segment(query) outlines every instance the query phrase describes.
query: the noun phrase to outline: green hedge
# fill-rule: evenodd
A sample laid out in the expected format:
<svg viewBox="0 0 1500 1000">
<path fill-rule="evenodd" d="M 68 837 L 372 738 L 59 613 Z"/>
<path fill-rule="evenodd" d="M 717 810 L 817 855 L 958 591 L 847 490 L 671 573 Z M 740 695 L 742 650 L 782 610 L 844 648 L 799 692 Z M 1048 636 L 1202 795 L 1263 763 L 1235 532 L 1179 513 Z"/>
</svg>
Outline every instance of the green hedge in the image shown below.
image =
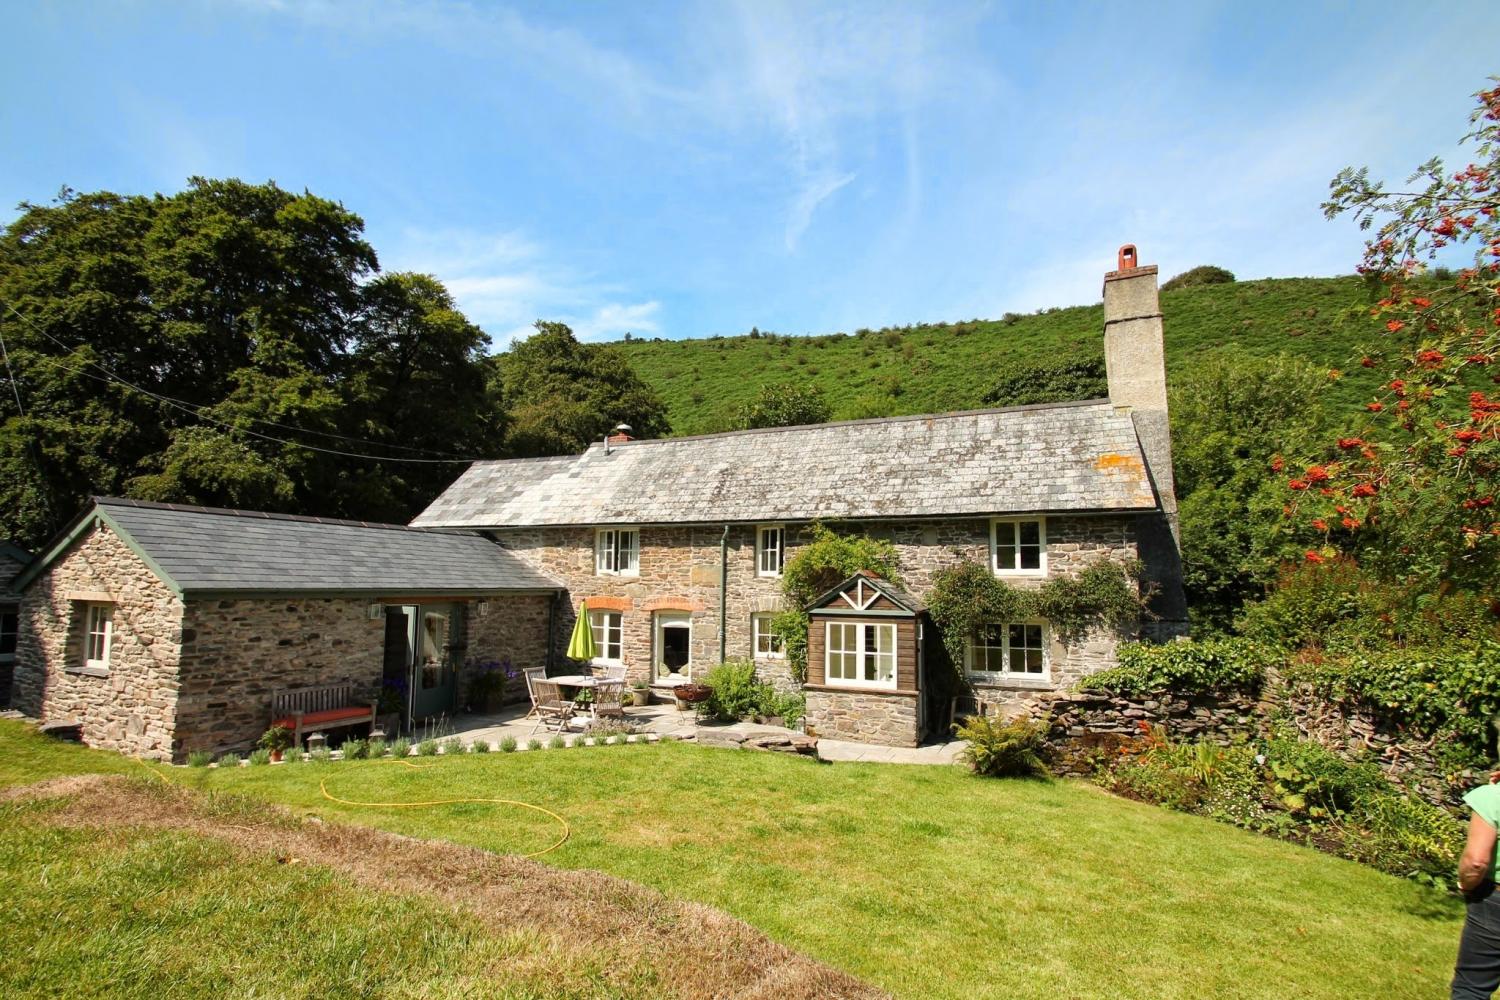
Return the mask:
<svg viewBox="0 0 1500 1000">
<path fill-rule="evenodd" d="M 1169 690 L 1179 694 L 1257 691 L 1264 682 L 1266 666 L 1275 655 L 1257 644 L 1241 639 L 1177 642 L 1162 644 L 1130 643 L 1119 646 L 1117 667 L 1088 676 L 1078 685 L 1085 690 L 1105 690 L 1125 694 L 1138 694 Z"/>
</svg>

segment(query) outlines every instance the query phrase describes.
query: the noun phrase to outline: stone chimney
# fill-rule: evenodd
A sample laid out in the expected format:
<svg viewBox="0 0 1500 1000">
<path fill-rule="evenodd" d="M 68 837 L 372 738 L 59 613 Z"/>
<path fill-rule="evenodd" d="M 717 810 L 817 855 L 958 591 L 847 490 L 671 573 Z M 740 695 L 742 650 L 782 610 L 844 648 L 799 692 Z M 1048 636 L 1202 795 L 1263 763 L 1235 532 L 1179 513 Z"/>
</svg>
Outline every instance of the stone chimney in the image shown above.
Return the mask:
<svg viewBox="0 0 1500 1000">
<path fill-rule="evenodd" d="M 1135 245 L 1127 244 L 1118 249 L 1117 269 L 1104 276 L 1105 359 L 1109 398 L 1117 412 L 1129 414 L 1161 506 L 1161 513 L 1140 517 L 1137 530 L 1147 574 L 1158 586 L 1156 613 L 1162 616 L 1162 625 L 1175 629 L 1169 622 L 1186 622 L 1186 608 L 1182 585 L 1178 512 L 1174 486 L 1164 350 L 1164 329 L 1158 294 L 1158 268 L 1154 265 L 1141 266 Z"/>
</svg>

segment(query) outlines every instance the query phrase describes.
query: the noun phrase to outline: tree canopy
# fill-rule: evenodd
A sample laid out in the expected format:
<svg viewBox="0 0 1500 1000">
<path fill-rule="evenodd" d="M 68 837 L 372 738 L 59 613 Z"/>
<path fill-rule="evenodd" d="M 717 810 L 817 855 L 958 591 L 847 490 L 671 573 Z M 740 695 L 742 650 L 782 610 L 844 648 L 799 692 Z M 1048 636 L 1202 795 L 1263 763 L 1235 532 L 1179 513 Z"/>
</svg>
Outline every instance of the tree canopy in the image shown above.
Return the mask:
<svg viewBox="0 0 1500 1000">
<path fill-rule="evenodd" d="M 763 385 L 754 400 L 744 405 L 737 416 L 735 424 L 736 429 L 748 429 L 808 425 L 827 422 L 831 417 L 831 408 L 818 386 L 789 382 L 780 382 Z"/>
<path fill-rule="evenodd" d="M 669 431 L 664 404 L 653 390 L 637 376 L 622 352 L 612 346 L 579 342 L 569 327 L 559 322 L 538 321 L 537 332 L 497 357 L 491 373 L 491 389 L 509 402 L 511 424 L 507 445 L 508 453 L 522 457 L 578 453 L 622 423 L 630 425 L 633 436 L 640 438 L 659 437 Z"/>
<path fill-rule="evenodd" d="M 23 204 L 19 216 L 0 233 L 0 333 L 6 345 L 12 384 L 0 400 L 0 536 L 39 545 L 94 494 L 401 522 L 410 518 L 475 457 L 501 457 L 510 425 L 568 424 L 568 412 L 548 416 L 548 401 L 529 387 L 547 373 L 516 381 L 525 419 L 510 419 L 482 330 L 465 318 L 439 280 L 423 274 L 382 273 L 359 217 L 335 201 L 264 184 L 195 178 L 178 194 L 146 196 L 64 191 L 49 205 Z M 578 374 L 600 393 L 625 397 L 602 420 L 628 420 L 649 433 L 664 430 L 659 406 L 641 408 L 632 394 L 653 398 L 622 363 L 600 378 L 590 366 L 612 367 L 593 354 Z"/>
</svg>

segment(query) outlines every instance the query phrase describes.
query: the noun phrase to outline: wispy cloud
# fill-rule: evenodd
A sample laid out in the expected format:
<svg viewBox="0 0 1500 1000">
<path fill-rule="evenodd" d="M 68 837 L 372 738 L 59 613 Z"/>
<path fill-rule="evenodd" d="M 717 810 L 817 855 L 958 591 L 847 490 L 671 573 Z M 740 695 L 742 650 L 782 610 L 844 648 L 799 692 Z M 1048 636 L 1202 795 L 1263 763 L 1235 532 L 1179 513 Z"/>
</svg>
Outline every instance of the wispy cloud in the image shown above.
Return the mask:
<svg viewBox="0 0 1500 1000">
<path fill-rule="evenodd" d="M 382 241 L 384 269 L 430 273 L 443 282 L 465 314 L 489 333 L 494 349 L 503 350 L 514 340 L 531 334 L 534 322 L 542 318 L 567 323 L 581 340 L 616 339 L 628 332 L 644 336 L 660 334 L 658 301 L 631 301 L 621 288 L 580 273 L 557 261 L 539 244 L 515 232 L 492 234 L 457 229 L 407 230 Z"/>
</svg>

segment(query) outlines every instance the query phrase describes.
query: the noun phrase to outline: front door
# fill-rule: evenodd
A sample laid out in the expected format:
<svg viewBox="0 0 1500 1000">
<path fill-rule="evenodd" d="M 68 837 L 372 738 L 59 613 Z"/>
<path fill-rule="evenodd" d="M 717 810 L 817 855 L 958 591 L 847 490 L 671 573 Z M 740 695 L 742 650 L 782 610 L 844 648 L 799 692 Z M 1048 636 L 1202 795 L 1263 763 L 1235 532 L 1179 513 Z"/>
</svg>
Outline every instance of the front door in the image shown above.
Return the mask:
<svg viewBox="0 0 1500 1000">
<path fill-rule="evenodd" d="M 688 681 L 691 676 L 691 615 L 684 612 L 663 612 L 656 613 L 655 644 L 655 671 L 657 680 L 675 683 Z"/>
<path fill-rule="evenodd" d="M 454 711 L 455 703 L 457 663 L 453 640 L 454 614 L 451 605 L 409 605 L 387 607 L 386 653 L 388 666 L 396 656 L 404 657 L 409 695 L 409 721 L 413 723 Z"/>
</svg>

